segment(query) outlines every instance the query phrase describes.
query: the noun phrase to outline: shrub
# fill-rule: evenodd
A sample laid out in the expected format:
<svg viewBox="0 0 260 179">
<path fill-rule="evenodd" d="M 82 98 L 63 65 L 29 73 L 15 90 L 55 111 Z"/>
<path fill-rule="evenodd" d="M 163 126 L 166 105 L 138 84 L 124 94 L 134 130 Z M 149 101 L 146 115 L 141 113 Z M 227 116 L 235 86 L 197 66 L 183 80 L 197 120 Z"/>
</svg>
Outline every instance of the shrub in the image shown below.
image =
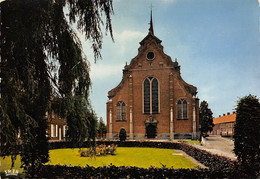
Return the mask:
<svg viewBox="0 0 260 179">
<path fill-rule="evenodd" d="M 127 136 L 126 134 L 126 130 L 123 128 L 121 128 L 119 134 L 119 138 L 121 142 L 125 141 Z"/>
<path fill-rule="evenodd" d="M 125 167 L 127 166 L 117 167 L 112 165 L 95 168 L 91 166 L 87 166 L 83 168 L 78 166 L 73 167 L 56 165 L 55 166 L 49 165 L 45 165 L 37 175 L 38 178 L 53 178 L 54 176 L 57 178 L 93 178 L 97 179 L 106 178 L 160 178 L 230 178 L 234 176 L 224 172 L 218 171 L 211 171 L 206 169 L 202 170 L 190 169 L 180 169 L 158 168 L 151 167 L 147 169 L 135 167 Z"/>
<path fill-rule="evenodd" d="M 95 156 L 106 156 L 108 154 L 115 155 L 116 149 L 117 149 L 117 145 L 112 144 L 107 146 L 103 144 L 101 145 L 94 147 L 96 148 L 90 147 L 86 150 L 80 150 L 80 156 L 83 157 L 91 157 L 91 158 Z"/>
</svg>

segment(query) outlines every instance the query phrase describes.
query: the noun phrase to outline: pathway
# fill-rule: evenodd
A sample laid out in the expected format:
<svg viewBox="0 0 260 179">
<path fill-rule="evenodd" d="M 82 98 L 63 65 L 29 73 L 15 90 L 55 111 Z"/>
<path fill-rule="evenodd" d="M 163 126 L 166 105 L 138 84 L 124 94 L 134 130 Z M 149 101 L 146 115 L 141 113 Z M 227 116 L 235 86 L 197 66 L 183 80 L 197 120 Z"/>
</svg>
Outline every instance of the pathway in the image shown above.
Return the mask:
<svg viewBox="0 0 260 179">
<path fill-rule="evenodd" d="M 224 156 L 229 158 L 233 160 L 235 160 L 237 159 L 235 154 L 233 152 L 234 147 L 234 143 L 232 140 L 224 138 L 220 136 L 214 135 L 210 135 L 210 136 L 206 138 L 206 142 L 205 145 L 202 146 L 194 145 L 196 147 L 210 152 L 216 154 Z"/>
</svg>

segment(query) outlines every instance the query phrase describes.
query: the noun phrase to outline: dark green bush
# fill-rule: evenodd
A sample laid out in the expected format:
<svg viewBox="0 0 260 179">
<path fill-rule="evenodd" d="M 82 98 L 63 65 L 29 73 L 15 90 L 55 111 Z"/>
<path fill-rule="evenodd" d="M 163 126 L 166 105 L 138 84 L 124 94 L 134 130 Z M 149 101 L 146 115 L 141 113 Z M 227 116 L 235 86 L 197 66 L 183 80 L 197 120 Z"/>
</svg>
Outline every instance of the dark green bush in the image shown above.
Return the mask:
<svg viewBox="0 0 260 179">
<path fill-rule="evenodd" d="M 260 175 L 260 118 L 260 104 L 259 100 L 256 96 L 250 95 L 244 97 L 239 100 L 236 109 L 236 121 L 234 131 L 234 147 L 235 145 L 234 151 L 240 164 L 240 170 L 249 178 L 254 178 Z"/>
<path fill-rule="evenodd" d="M 229 173 L 218 171 L 214 171 L 203 169 L 205 170 L 187 169 L 179 169 L 159 168 L 155 168 L 151 167 L 147 169 L 143 168 L 133 167 L 125 167 L 127 166 L 117 167 L 112 165 L 95 168 L 91 166 L 81 167 L 77 166 L 73 167 L 56 165 L 55 166 L 51 165 L 45 165 L 42 169 L 40 173 L 39 172 L 37 178 L 93 178 L 97 179 L 110 178 L 164 178 L 231 178 L 235 177 L 233 173 Z"/>
<path fill-rule="evenodd" d="M 126 134 L 126 130 L 123 128 L 121 128 L 119 134 L 119 138 L 121 142 L 125 141 L 127 136 Z"/>
</svg>

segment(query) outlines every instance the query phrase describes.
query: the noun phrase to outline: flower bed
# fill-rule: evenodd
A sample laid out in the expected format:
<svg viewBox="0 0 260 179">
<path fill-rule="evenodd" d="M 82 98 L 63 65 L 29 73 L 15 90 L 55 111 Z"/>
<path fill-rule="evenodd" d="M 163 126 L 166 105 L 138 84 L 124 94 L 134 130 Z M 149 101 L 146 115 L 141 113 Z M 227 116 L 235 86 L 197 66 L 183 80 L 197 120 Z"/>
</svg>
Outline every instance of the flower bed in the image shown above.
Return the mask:
<svg viewBox="0 0 260 179">
<path fill-rule="evenodd" d="M 83 157 L 88 157 L 101 156 L 105 156 L 109 154 L 111 155 L 115 155 L 116 149 L 117 149 L 117 145 L 112 144 L 107 146 L 103 144 L 99 145 L 95 147 L 96 148 L 90 147 L 86 150 L 81 150 L 80 152 L 80 156 Z"/>
</svg>

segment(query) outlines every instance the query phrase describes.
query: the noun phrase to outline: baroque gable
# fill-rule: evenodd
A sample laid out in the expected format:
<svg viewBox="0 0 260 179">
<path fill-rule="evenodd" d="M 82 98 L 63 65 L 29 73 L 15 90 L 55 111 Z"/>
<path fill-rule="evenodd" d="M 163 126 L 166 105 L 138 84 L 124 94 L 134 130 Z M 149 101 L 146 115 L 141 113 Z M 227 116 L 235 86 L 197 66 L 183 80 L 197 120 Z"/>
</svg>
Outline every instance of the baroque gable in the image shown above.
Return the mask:
<svg viewBox="0 0 260 179">
<path fill-rule="evenodd" d="M 185 89 L 189 93 L 194 97 L 197 93 L 197 89 L 196 87 L 185 82 L 182 78 L 180 72 L 180 67 L 177 61 L 177 59 L 174 63 L 171 58 L 171 57 L 164 53 L 163 48 L 161 44 L 162 41 L 153 34 L 150 31 L 147 36 L 140 42 L 140 47 L 139 47 L 137 56 L 132 59 L 129 65 L 126 64 L 123 70 L 123 76 L 121 81 L 118 86 L 108 92 L 108 97 L 110 98 L 114 97 L 117 92 L 123 87 L 129 76 L 133 70 L 138 70 L 142 69 L 147 68 L 147 67 L 149 63 L 147 59 L 146 58 L 147 53 L 151 51 L 155 52 L 156 56 L 155 60 L 150 63 L 156 64 L 153 66 L 148 68 L 151 69 L 156 68 L 160 68 L 160 64 L 163 64 L 164 69 L 165 68 L 171 68 L 175 73 L 180 81 L 182 81 Z M 143 67 L 145 63 L 146 63 L 146 67 Z"/>
</svg>

